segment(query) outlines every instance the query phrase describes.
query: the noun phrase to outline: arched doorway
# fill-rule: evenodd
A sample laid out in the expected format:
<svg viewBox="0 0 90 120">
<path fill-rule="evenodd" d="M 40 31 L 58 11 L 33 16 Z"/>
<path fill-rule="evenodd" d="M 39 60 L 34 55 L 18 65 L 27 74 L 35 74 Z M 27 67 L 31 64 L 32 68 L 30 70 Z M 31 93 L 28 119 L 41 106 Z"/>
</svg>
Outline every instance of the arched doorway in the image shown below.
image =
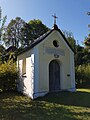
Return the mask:
<svg viewBox="0 0 90 120">
<path fill-rule="evenodd" d="M 60 90 L 60 64 L 55 60 L 54 60 L 50 62 L 49 67 L 49 91 L 55 91 Z"/>
</svg>

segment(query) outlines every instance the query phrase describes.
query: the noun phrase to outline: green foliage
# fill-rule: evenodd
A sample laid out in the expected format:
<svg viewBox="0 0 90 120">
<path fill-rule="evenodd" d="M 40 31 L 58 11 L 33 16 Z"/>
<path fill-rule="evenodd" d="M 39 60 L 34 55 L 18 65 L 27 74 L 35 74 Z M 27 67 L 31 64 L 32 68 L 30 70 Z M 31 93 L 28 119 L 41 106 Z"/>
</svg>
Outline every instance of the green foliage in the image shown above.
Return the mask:
<svg viewBox="0 0 90 120">
<path fill-rule="evenodd" d="M 8 61 L 3 63 L 3 64 L 0 65 L 0 89 L 3 91 L 11 90 L 15 90 L 16 88 L 16 83 L 15 82 L 18 77 L 18 71 L 17 73 L 16 63 L 12 63 L 14 62 L 12 60 L 8 60 Z"/>
<path fill-rule="evenodd" d="M 87 38 L 86 36 L 84 42 L 85 47 L 90 48 L 90 33 Z"/>
<path fill-rule="evenodd" d="M 41 20 L 39 20 L 33 19 L 35 20 L 31 20 L 27 23 L 29 24 L 31 28 L 32 40 L 33 40 L 39 37 L 48 31 L 49 29 L 50 28 L 46 27 L 47 26 L 43 24 Z"/>
<path fill-rule="evenodd" d="M 81 65 L 77 66 L 75 70 L 76 70 L 76 83 L 77 87 L 90 87 L 90 65 L 89 64 L 87 65 Z"/>
<path fill-rule="evenodd" d="M 82 65 L 83 63 L 82 57 L 84 56 L 83 51 L 84 48 L 79 45 L 77 45 L 76 48 L 75 61 L 75 62 L 76 67 L 78 65 Z"/>
<path fill-rule="evenodd" d="M 35 19 L 28 22 L 30 23 L 27 23 L 19 17 L 16 17 L 13 21 L 13 18 L 6 28 L 3 36 L 3 39 L 5 43 L 5 45 L 9 47 L 10 46 L 16 46 L 16 48 L 21 48 L 19 47 L 23 48 L 29 46 L 30 44 L 31 43 L 37 38 L 41 36 L 41 35 L 45 33 L 50 29 L 44 25 L 40 20 L 35 20 Z"/>
<path fill-rule="evenodd" d="M 79 65 L 86 64 L 90 64 L 90 50 L 87 48 L 82 47 L 79 45 L 77 45 L 76 48 L 75 60 L 75 64 L 76 66 Z"/>
<path fill-rule="evenodd" d="M 63 33 L 67 39 L 67 40 L 73 49 L 75 50 L 76 45 L 76 41 L 75 40 L 72 32 L 64 30 Z"/>
<path fill-rule="evenodd" d="M 19 48 L 21 45 L 21 29 L 25 23 L 26 22 L 19 17 L 16 17 L 13 21 L 13 18 L 6 28 L 5 31 L 3 39 L 4 39 L 5 45 L 9 47 L 10 46 L 16 46 L 16 48 Z"/>
<path fill-rule="evenodd" d="M 3 45 L 0 45 L 0 64 L 3 63 L 3 55 L 5 51 L 5 49 Z"/>
<path fill-rule="evenodd" d="M 2 10 L 0 5 L 0 40 L 1 42 L 1 38 L 3 33 L 2 33 L 4 29 L 4 25 L 6 21 L 7 17 L 8 16 L 6 16 L 2 18 Z"/>
<path fill-rule="evenodd" d="M 49 29 L 50 28 L 46 27 L 47 26 L 43 24 L 41 20 L 39 20 L 33 19 L 35 20 L 31 20 L 27 23 L 25 24 L 24 25 L 22 29 L 22 34 L 21 38 L 22 36 L 21 40 L 22 38 L 22 44 L 21 42 L 22 47 L 25 47 L 30 45 L 34 40 L 42 35 L 48 31 Z"/>
<path fill-rule="evenodd" d="M 32 41 L 31 34 L 31 28 L 29 24 L 27 23 L 26 22 L 21 30 L 22 33 L 21 38 L 22 39 L 21 44 L 22 49 L 23 48 L 29 46 Z"/>
</svg>

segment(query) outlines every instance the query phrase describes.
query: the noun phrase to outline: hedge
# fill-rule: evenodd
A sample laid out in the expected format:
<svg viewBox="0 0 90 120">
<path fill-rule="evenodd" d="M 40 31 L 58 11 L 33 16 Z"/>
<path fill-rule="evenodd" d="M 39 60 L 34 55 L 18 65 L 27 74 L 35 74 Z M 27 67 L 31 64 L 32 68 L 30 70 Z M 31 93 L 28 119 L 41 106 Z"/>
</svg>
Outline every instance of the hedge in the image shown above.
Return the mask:
<svg viewBox="0 0 90 120">
<path fill-rule="evenodd" d="M 79 87 L 90 87 L 90 64 L 86 65 L 80 65 L 75 68 L 76 76 L 76 86 Z"/>
<path fill-rule="evenodd" d="M 0 91 L 14 90 L 16 89 L 16 81 L 18 77 L 18 71 L 17 73 L 16 63 L 13 63 L 13 60 L 9 60 L 6 62 L 3 63 L 5 64 L 1 64 L 0 67 Z"/>
</svg>

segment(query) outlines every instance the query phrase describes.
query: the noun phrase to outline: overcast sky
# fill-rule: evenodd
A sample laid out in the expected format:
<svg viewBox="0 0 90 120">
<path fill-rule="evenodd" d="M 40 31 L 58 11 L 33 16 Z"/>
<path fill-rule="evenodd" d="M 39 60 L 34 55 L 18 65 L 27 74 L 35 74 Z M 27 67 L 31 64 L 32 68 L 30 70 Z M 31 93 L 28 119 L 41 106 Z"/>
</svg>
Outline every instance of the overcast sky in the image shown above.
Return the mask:
<svg viewBox="0 0 90 120">
<path fill-rule="evenodd" d="M 2 8 L 3 12 L 3 16 L 7 15 L 7 19 L 6 26 L 10 21 L 11 19 L 15 19 L 16 16 L 20 17 L 27 22 L 30 20 L 36 19 L 40 19 L 47 27 L 52 28 L 53 24 L 53 20 L 52 16 L 55 12 L 57 16 L 58 17 L 57 22 L 58 27 L 62 30 L 64 30 L 71 31 L 73 34 L 75 39 L 78 40 L 79 44 L 82 44 L 83 40 L 84 40 L 85 36 L 88 36 L 89 32 L 88 24 L 90 24 L 90 16 L 89 16 L 86 14 L 89 10 L 90 12 L 90 0 L 0 0 L 0 5 Z"/>
</svg>

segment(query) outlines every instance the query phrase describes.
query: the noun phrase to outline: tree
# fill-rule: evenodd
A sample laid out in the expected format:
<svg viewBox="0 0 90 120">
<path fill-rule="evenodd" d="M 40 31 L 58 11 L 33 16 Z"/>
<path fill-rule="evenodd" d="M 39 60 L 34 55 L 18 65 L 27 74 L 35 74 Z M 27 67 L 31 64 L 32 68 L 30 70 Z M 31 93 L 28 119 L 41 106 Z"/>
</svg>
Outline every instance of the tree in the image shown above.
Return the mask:
<svg viewBox="0 0 90 120">
<path fill-rule="evenodd" d="M 27 23 L 30 25 L 31 31 L 31 33 L 32 37 L 31 35 L 32 40 L 33 40 L 39 37 L 48 31 L 49 29 L 50 28 L 46 27 L 47 26 L 43 24 L 41 20 L 37 20 L 33 19 L 35 20 L 31 20 Z"/>
<path fill-rule="evenodd" d="M 23 48 L 29 46 L 32 41 L 31 36 L 31 28 L 29 24 L 27 23 L 26 22 L 21 30 L 22 35 L 21 36 L 22 41 L 21 42 L 21 47 Z"/>
<path fill-rule="evenodd" d="M 86 64 L 90 64 L 90 52 L 88 48 L 83 47 L 79 45 L 76 45 L 76 51 L 75 58 L 75 62 L 76 66 L 79 65 Z"/>
<path fill-rule="evenodd" d="M 82 47 L 79 45 L 77 45 L 76 48 L 75 61 L 75 65 L 77 66 L 78 65 L 82 65 L 83 63 L 83 59 L 82 59 L 84 55 L 83 52 L 84 47 Z"/>
<path fill-rule="evenodd" d="M 0 42 L 2 40 L 1 36 L 2 38 L 2 34 L 4 29 L 4 25 L 6 21 L 7 17 L 8 16 L 6 16 L 2 18 L 2 10 L 0 6 Z"/>
<path fill-rule="evenodd" d="M 84 42 L 85 47 L 90 48 L 90 33 L 87 38 L 86 36 Z M 87 12 L 88 17 L 90 14 L 90 12 Z M 90 27 L 90 24 L 87 26 Z"/>
<path fill-rule="evenodd" d="M 5 51 L 5 49 L 3 45 L 0 45 L 0 64 L 3 63 L 3 55 Z"/>
<path fill-rule="evenodd" d="M 49 29 L 50 28 L 48 28 L 39 20 L 35 20 L 35 19 L 28 22 L 30 23 L 24 23 L 26 22 L 19 17 L 18 16 L 15 20 L 11 20 L 11 21 L 7 27 L 5 32 L 4 35 L 4 39 L 6 46 L 16 46 L 17 48 L 22 47 L 22 48 L 30 45 L 30 43 L 32 43 L 35 39 L 39 37 L 43 34 L 47 32 Z"/>
<path fill-rule="evenodd" d="M 26 22 L 19 17 L 16 17 L 16 19 L 14 21 L 13 18 L 7 27 L 5 31 L 4 36 L 5 45 L 9 47 L 10 46 L 16 46 L 16 48 L 19 48 L 21 45 L 21 40 L 22 42 L 21 35 L 21 30 L 25 23 Z"/>
<path fill-rule="evenodd" d="M 83 64 L 90 64 L 90 52 L 88 48 L 84 48 L 82 52 L 83 54 L 82 61 L 83 59 Z"/>
<path fill-rule="evenodd" d="M 42 35 L 48 31 L 49 29 L 50 28 L 46 27 L 47 26 L 43 24 L 41 20 L 39 20 L 33 19 L 35 20 L 31 20 L 27 23 L 23 25 L 25 26 L 22 28 L 22 41 L 23 39 L 22 44 L 22 46 L 26 47 L 24 46 L 29 46 L 34 40 Z"/>
<path fill-rule="evenodd" d="M 87 38 L 86 36 L 84 42 L 85 47 L 90 48 L 90 33 Z"/>
<path fill-rule="evenodd" d="M 73 33 L 65 30 L 64 29 L 63 33 L 67 39 L 67 40 L 73 49 L 75 50 L 76 44 L 76 42 L 74 38 Z"/>
</svg>

